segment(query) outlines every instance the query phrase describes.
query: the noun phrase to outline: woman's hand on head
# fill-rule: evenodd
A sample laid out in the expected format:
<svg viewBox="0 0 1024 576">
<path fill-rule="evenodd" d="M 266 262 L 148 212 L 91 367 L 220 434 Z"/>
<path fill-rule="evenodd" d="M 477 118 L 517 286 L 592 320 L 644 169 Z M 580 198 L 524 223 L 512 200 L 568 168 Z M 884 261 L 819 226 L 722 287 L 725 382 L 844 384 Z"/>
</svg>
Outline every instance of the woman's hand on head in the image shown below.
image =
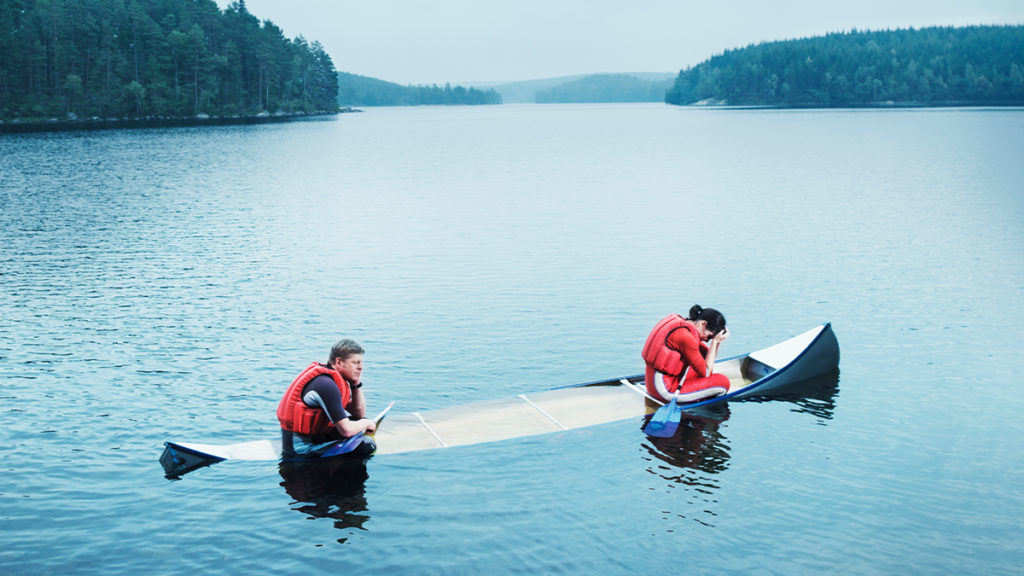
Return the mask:
<svg viewBox="0 0 1024 576">
<path fill-rule="evenodd" d="M 726 340 L 729 334 L 728 332 L 728 328 L 724 328 L 716 334 L 713 339 L 716 343 L 720 344 Z"/>
</svg>

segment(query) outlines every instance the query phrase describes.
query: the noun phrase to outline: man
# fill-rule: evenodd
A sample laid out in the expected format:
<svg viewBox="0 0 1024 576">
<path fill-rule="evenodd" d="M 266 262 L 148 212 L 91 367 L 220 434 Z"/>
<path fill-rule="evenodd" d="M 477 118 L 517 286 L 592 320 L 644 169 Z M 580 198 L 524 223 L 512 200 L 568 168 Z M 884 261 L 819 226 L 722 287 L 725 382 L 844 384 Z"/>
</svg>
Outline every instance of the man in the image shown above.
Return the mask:
<svg viewBox="0 0 1024 576">
<path fill-rule="evenodd" d="M 366 404 L 362 389 L 361 377 L 364 352 L 363 348 L 353 340 L 342 339 L 332 347 L 327 365 L 314 362 L 295 379 L 286 391 L 279 404 L 277 414 L 282 430 L 282 451 L 285 455 L 316 456 L 338 442 L 361 433 L 375 432 L 375 424 L 372 420 L 365 418 Z M 370 438 L 365 439 L 371 445 L 364 448 L 372 451 L 374 447 Z"/>
</svg>

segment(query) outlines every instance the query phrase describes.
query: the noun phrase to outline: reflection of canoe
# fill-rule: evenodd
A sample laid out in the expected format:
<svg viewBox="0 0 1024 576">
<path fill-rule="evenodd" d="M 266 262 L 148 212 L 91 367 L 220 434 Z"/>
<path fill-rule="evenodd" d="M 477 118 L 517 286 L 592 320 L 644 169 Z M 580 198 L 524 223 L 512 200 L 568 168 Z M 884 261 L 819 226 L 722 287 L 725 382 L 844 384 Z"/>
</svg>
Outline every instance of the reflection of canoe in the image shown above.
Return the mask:
<svg viewBox="0 0 1024 576">
<path fill-rule="evenodd" d="M 639 416 L 656 408 L 645 394 L 642 375 L 581 384 L 534 393 L 420 412 L 390 414 L 386 425 L 376 432 L 377 453 L 385 454 L 482 443 L 586 427 Z M 746 355 L 720 360 L 715 364 L 715 371 L 728 375 L 732 385 L 727 395 L 684 406 L 695 407 L 736 398 L 761 396 L 783 387 L 836 369 L 839 362 L 838 342 L 828 323 L 775 345 Z M 280 440 L 259 440 L 240 444 L 222 445 L 169 443 L 161 460 L 167 469 L 165 458 L 196 459 L 200 462 L 186 469 L 226 459 L 257 460 L 278 460 L 280 451 Z"/>
</svg>

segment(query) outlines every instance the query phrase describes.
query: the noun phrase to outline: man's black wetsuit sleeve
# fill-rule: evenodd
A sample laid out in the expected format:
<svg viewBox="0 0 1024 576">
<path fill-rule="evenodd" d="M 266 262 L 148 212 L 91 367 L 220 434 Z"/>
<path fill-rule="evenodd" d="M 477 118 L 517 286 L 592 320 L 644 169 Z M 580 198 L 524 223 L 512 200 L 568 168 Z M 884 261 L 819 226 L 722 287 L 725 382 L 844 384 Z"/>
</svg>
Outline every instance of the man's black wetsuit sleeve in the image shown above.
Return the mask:
<svg viewBox="0 0 1024 576">
<path fill-rule="evenodd" d="M 309 407 L 322 409 L 333 423 L 350 416 L 342 404 L 341 394 L 337 386 L 331 377 L 327 375 L 319 375 L 306 385 L 303 390 L 303 401 Z"/>
</svg>

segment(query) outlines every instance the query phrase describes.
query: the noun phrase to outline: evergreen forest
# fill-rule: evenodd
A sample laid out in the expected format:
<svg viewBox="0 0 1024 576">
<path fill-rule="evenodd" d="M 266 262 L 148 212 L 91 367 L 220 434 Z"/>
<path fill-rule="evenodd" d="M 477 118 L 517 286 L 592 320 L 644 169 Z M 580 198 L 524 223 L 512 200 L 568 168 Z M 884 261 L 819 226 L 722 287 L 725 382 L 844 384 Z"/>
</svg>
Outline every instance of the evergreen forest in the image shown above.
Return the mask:
<svg viewBox="0 0 1024 576">
<path fill-rule="evenodd" d="M 337 75 L 332 61 L 318 42 L 285 38 L 279 27 L 248 12 L 244 0 L 237 0 L 221 12 L 214 0 L 1 0 L 0 5 L 0 120 L 20 119 L 135 118 L 291 114 L 337 111 Z"/>
<path fill-rule="evenodd" d="M 428 105 L 469 105 L 502 104 L 502 96 L 492 89 L 482 90 L 472 87 L 454 86 L 447 84 L 443 87 L 435 85 L 406 86 L 373 78 L 342 72 L 338 74 L 339 86 L 338 103 L 343 106 L 405 106 Z"/>
<path fill-rule="evenodd" d="M 547 89 L 537 91 L 534 96 L 534 101 L 538 103 L 578 103 L 601 102 L 664 102 L 666 90 L 672 81 L 659 81 L 645 80 L 629 74 L 596 74 L 563 83 Z"/>
<path fill-rule="evenodd" d="M 725 52 L 690 68 L 681 71 L 666 95 L 666 102 L 679 105 L 702 103 L 736 105 L 803 106 L 940 105 L 1024 105 L 1024 26 L 972 26 L 968 27 L 940 27 L 868 32 L 854 31 L 804 39 L 763 43 Z"/>
</svg>

